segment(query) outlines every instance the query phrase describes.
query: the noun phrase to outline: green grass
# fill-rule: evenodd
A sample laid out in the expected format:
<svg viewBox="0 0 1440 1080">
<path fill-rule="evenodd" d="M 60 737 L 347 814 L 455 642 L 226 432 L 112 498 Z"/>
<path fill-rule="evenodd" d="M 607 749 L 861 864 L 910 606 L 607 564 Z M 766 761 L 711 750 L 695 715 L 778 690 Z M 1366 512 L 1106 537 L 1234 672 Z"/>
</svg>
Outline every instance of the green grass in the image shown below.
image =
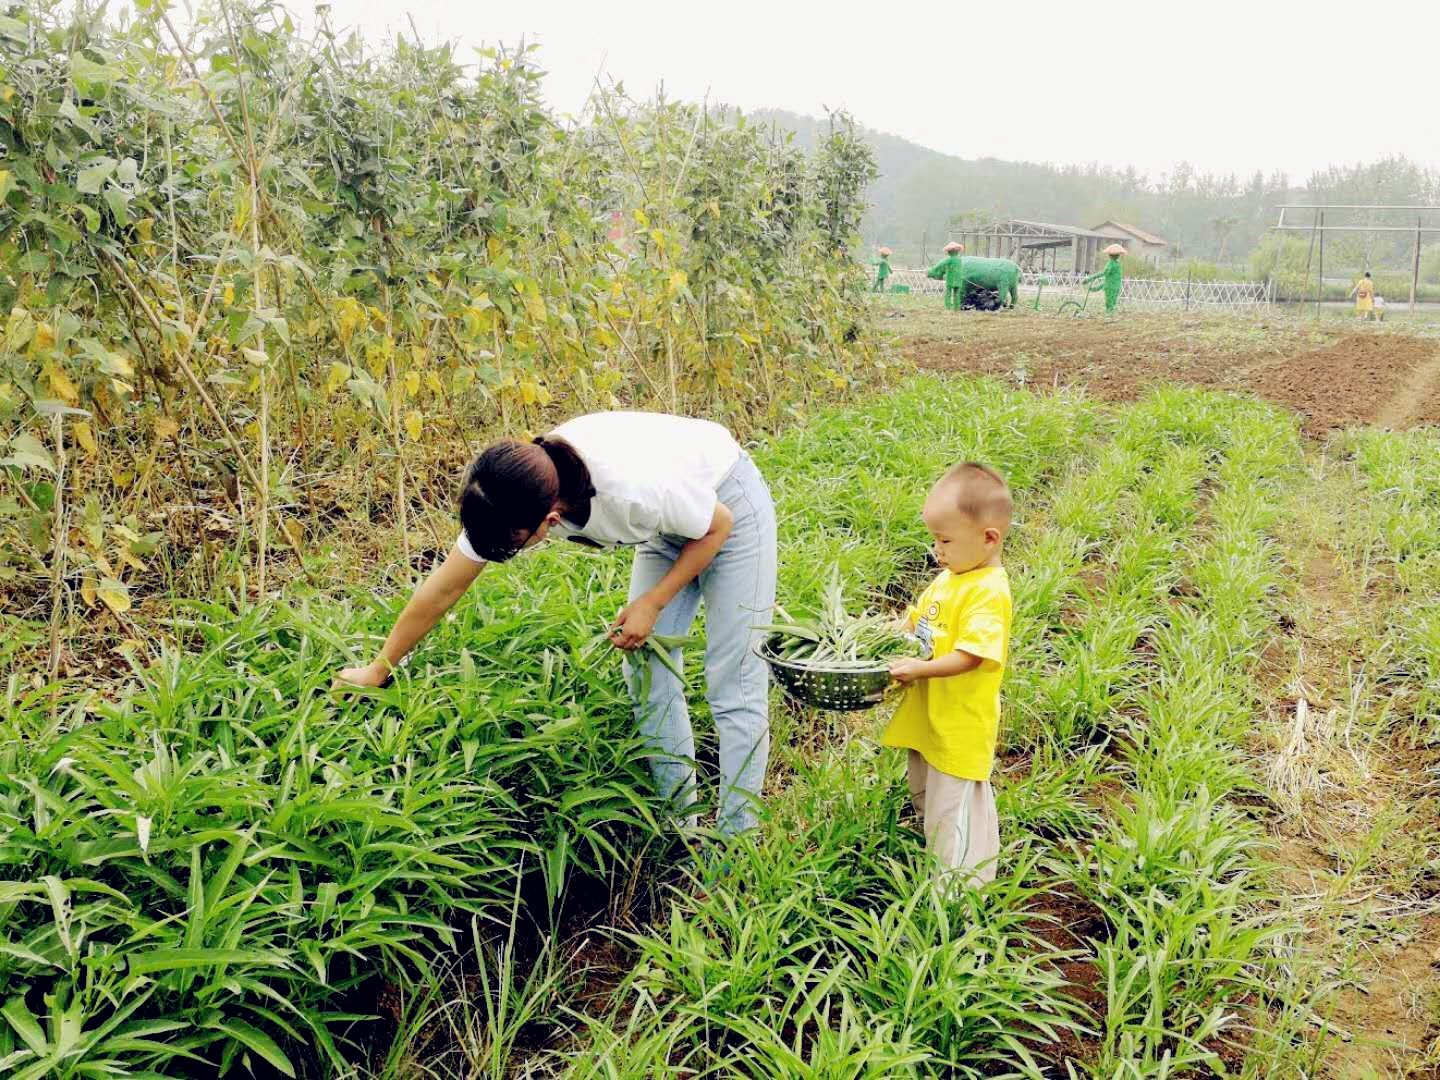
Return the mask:
<svg viewBox="0 0 1440 1080">
<path fill-rule="evenodd" d="M 879 713 L 848 724 L 775 708 L 776 758 L 764 828 L 723 852 L 728 874 L 695 890 L 691 866 L 658 823 L 616 656 L 595 641 L 594 626 L 623 602 L 624 557 L 538 551 L 483 581 L 382 692 L 337 701 L 326 689 L 333 669 L 372 650 L 402 599 L 303 597 L 241 611 L 188 603 L 174 630 L 186 649 L 168 651 L 117 698 L 52 696 L 11 679 L 0 707 L 0 979 L 9 989 L 0 1028 L 0 1070 L 23 1076 L 291 1074 L 308 1076 L 649 1075 L 666 1065 L 712 1076 L 1035 1076 L 1076 1076 L 1281 1075 L 1301 1009 L 1279 996 L 1284 918 L 1274 916 L 1256 852 L 1262 827 L 1245 807 L 1257 785 L 1241 746 L 1256 706 L 1253 661 L 1273 621 L 1279 567 L 1270 532 L 1301 453 L 1294 420 L 1255 402 L 1170 390 L 1113 411 L 1068 394 L 1039 397 L 984 381 L 916 379 L 866 407 L 821 415 L 754 450 L 776 493 L 782 539 L 781 599 L 814 604 L 836 566 L 853 604 L 898 607 L 933 574 L 918 506 L 932 479 L 955 460 L 982 459 L 1009 474 L 1018 504 L 1007 555 L 1018 598 L 998 786 L 1004 854 L 996 883 L 951 897 L 936 888 L 907 800 L 901 757 L 874 744 Z M 599 998 L 568 934 L 599 922 L 626 967 Z M 1428 492 L 1396 509 L 1395 536 L 1416 538 Z M 372 1020 L 382 986 L 402 992 L 398 1028 Z M 1094 932 L 1071 938 L 1057 921 L 1080 905 Z M 700 707 L 702 771 L 714 756 Z M 1427 636 L 1406 646 L 1428 664 Z M 1070 981 L 1090 971 L 1089 996 Z"/>
<path fill-rule="evenodd" d="M 1402 689 L 1404 706 L 1419 736 L 1432 743 L 1440 734 L 1440 605 L 1435 598 L 1440 594 L 1440 441 L 1433 432 L 1423 430 L 1393 434 L 1369 430 L 1348 432 L 1339 445 L 1372 500 L 1361 525 L 1399 593 L 1384 648 L 1391 656 L 1385 678 Z"/>
</svg>

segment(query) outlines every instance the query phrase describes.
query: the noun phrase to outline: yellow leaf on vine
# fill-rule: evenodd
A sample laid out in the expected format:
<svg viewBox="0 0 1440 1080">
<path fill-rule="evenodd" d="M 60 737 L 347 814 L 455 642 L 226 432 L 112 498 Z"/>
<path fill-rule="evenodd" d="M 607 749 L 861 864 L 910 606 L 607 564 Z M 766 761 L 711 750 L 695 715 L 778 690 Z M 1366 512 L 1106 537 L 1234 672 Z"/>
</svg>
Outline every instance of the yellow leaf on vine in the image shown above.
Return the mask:
<svg viewBox="0 0 1440 1080">
<path fill-rule="evenodd" d="M 348 365 L 332 361 L 326 378 L 325 389 L 327 394 L 332 394 L 347 382 L 352 374 L 352 368 Z"/>
<path fill-rule="evenodd" d="M 533 322 L 545 322 L 548 313 L 545 302 L 537 287 L 533 283 L 523 292 L 523 298 L 527 314 Z"/>
<path fill-rule="evenodd" d="M 413 441 L 419 441 L 423 431 L 423 416 L 419 410 L 411 409 L 406 414 L 404 418 L 404 425 L 409 438 Z"/>
<path fill-rule="evenodd" d="M 404 381 L 406 397 L 414 397 L 419 391 L 421 384 L 421 378 L 418 372 L 412 370 L 406 372 Z"/>
<path fill-rule="evenodd" d="M 336 303 L 336 317 L 337 333 L 343 343 L 348 344 L 355 332 L 365 322 L 365 312 L 361 304 L 352 297 L 344 297 Z"/>
<path fill-rule="evenodd" d="M 106 374 L 131 378 L 135 375 L 132 360 L 124 353 L 113 352 L 108 354 L 101 367 Z"/>
<path fill-rule="evenodd" d="M 154 435 L 157 440 L 162 440 L 175 436 L 179 430 L 179 425 L 173 418 L 163 415 L 155 419 L 154 426 Z"/>
<path fill-rule="evenodd" d="M 502 250 L 502 243 L 499 237 L 492 234 L 486 238 L 486 247 L 488 256 L 492 260 L 498 259 Z"/>
<path fill-rule="evenodd" d="M 467 332 L 473 335 L 492 330 L 497 325 L 498 316 L 494 307 L 483 307 L 472 305 L 465 308 L 462 314 L 465 320 Z"/>
<path fill-rule="evenodd" d="M 280 529 L 291 548 L 298 552 L 302 549 L 304 538 L 304 530 L 299 522 L 291 518 L 283 518 L 280 522 Z"/>
<path fill-rule="evenodd" d="M 443 394 L 443 385 L 434 371 L 425 373 L 425 384 L 429 390 L 436 394 Z"/>
<path fill-rule="evenodd" d="M 520 381 L 520 390 L 522 399 L 526 405 L 530 405 L 534 404 L 539 400 L 541 388 L 537 382 L 529 378 L 525 378 Z"/>
<path fill-rule="evenodd" d="M 235 297 L 235 292 L 233 284 L 228 284 L 224 286 L 222 295 L 224 304 L 227 306 L 233 305 Z"/>
<path fill-rule="evenodd" d="M 649 222 L 648 214 L 642 209 L 636 209 L 633 213 L 634 219 L 639 226 L 644 227 L 648 226 Z"/>
<path fill-rule="evenodd" d="M 114 577 L 114 571 L 109 561 L 99 549 L 92 546 L 90 553 L 95 564 L 106 577 Z M 130 478 L 131 474 L 123 473 L 120 478 Z M 100 539 L 92 540 L 92 545 L 99 545 Z M 127 484 L 130 479 L 126 479 Z"/>
<path fill-rule="evenodd" d="M 79 391 L 73 382 L 58 364 L 52 363 L 46 366 L 45 373 L 52 391 L 67 404 L 73 406 L 79 403 Z"/>
<path fill-rule="evenodd" d="M 82 421 L 74 424 L 74 432 L 76 440 L 86 453 L 92 457 L 97 455 L 98 449 L 93 431 L 89 423 Z"/>
<path fill-rule="evenodd" d="M 253 441 L 258 442 L 261 434 L 259 422 L 253 420 L 244 425 L 243 432 L 247 437 Z"/>
<path fill-rule="evenodd" d="M 93 578 L 87 576 L 82 580 L 81 587 L 81 596 L 87 607 L 94 607 L 97 601 L 97 591 L 95 582 Z"/>
<path fill-rule="evenodd" d="M 36 325 L 31 342 L 32 355 L 50 349 L 55 345 L 56 339 L 54 330 L 48 323 L 41 322 Z"/>
<path fill-rule="evenodd" d="M 102 581 L 96 591 L 97 597 L 115 614 L 120 615 L 130 610 L 131 602 L 127 587 L 121 582 L 112 578 L 107 578 Z"/>
</svg>

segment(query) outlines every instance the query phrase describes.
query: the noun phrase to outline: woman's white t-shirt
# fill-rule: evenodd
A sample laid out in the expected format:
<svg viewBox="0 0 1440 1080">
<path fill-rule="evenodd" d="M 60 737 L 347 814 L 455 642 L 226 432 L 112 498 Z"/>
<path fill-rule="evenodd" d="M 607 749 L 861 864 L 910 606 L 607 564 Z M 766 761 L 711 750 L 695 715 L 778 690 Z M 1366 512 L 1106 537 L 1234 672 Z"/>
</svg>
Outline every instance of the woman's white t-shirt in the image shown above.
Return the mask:
<svg viewBox="0 0 1440 1080">
<path fill-rule="evenodd" d="M 716 490 L 743 453 L 728 429 L 712 421 L 648 412 L 604 412 L 577 417 L 557 427 L 548 435 L 566 440 L 576 449 L 589 471 L 596 493 L 591 499 L 589 519 L 582 528 L 562 520 L 548 535 L 563 538 L 574 536 L 604 548 L 642 543 L 663 534 L 687 541 L 708 533 L 718 500 Z M 455 544 L 462 556 L 483 563 L 462 531 Z"/>
</svg>

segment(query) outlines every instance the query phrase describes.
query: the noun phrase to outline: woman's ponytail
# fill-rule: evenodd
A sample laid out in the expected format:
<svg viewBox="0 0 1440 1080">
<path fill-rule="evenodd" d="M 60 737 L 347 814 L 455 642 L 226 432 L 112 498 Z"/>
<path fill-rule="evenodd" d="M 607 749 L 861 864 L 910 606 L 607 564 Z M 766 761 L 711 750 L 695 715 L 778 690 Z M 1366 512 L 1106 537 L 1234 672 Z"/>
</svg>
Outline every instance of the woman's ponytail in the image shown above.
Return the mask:
<svg viewBox="0 0 1440 1080">
<path fill-rule="evenodd" d="M 564 503 L 567 520 L 582 526 L 589 520 L 591 498 L 595 495 L 588 468 L 573 447 L 564 440 L 541 437 L 528 444 L 512 438 L 495 443 L 480 454 L 469 468 L 459 499 L 459 514 L 465 535 L 478 556 L 487 561 L 502 562 L 516 555 L 558 503 Z"/>
<path fill-rule="evenodd" d="M 559 483 L 559 500 L 566 505 L 566 519 L 576 525 L 583 527 L 589 519 L 591 499 L 596 495 L 588 467 L 573 446 L 564 439 L 539 436 L 533 440 L 534 444 L 542 448 L 550 459 L 556 471 Z"/>
</svg>

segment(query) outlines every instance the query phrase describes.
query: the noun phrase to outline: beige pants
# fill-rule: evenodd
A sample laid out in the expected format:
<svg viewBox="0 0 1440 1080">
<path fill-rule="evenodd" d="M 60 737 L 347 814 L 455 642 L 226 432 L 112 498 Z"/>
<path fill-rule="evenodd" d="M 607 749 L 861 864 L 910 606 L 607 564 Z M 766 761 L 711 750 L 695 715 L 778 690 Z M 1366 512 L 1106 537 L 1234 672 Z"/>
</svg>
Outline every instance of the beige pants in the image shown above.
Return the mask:
<svg viewBox="0 0 1440 1080">
<path fill-rule="evenodd" d="M 993 790 L 990 782 L 961 779 L 932 768 L 919 751 L 909 750 L 907 773 L 912 804 L 921 818 L 929 849 L 943 867 L 953 871 L 968 871 L 963 876 L 977 884 L 994 880 L 999 847 L 998 819 Z"/>
</svg>

